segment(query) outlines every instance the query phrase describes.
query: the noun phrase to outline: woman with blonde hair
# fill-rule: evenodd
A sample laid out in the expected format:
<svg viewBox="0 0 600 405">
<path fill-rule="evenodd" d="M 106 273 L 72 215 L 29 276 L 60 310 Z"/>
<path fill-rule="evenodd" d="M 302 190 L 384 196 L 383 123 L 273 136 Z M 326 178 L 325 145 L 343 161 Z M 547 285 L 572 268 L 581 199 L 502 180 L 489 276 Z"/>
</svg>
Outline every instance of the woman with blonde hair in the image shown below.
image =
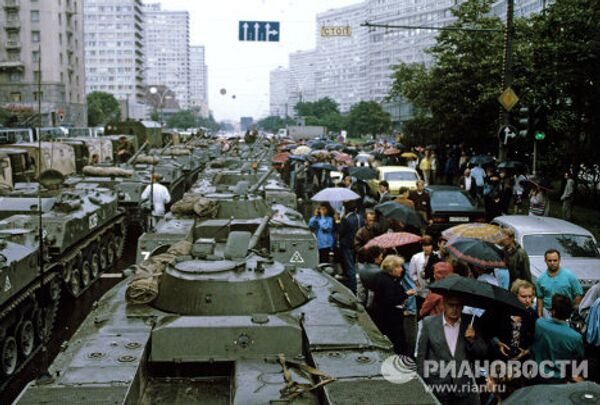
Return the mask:
<svg viewBox="0 0 600 405">
<path fill-rule="evenodd" d="M 409 296 L 415 294 L 415 290 L 410 290 L 406 291 L 402 285 L 401 281 L 404 274 L 404 258 L 394 255 L 388 255 L 381 264 L 381 272 L 377 274 L 375 281 L 374 308 L 375 321 L 380 331 L 388 337 L 394 346 L 394 351 L 398 354 L 404 354 L 406 351 L 404 345 L 405 340 L 403 327 L 404 309 L 405 302 Z"/>
</svg>

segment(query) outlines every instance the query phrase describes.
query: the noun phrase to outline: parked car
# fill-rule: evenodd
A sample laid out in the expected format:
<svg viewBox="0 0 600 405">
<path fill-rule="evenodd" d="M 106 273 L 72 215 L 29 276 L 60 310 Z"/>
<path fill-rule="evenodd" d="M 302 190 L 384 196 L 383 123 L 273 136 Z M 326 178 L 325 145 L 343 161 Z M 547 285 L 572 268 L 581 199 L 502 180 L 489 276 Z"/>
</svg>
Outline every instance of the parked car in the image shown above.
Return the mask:
<svg viewBox="0 0 600 405">
<path fill-rule="evenodd" d="M 407 187 L 410 189 L 416 189 L 416 183 L 420 178 L 420 177 L 416 170 L 405 166 L 381 166 L 376 168 L 378 175 L 378 179 L 369 181 L 369 186 L 373 194 L 377 196 L 379 182 L 385 180 L 389 183 L 390 188 L 389 192 L 393 195 L 398 195 L 400 187 Z"/>
<path fill-rule="evenodd" d="M 544 252 L 552 248 L 558 250 L 561 255 L 561 266 L 570 270 L 575 274 L 581 283 L 583 288 L 587 289 L 600 280 L 600 251 L 597 242 L 592 234 L 584 228 L 564 220 L 550 217 L 515 215 L 495 217 L 491 222 L 505 228 L 514 229 L 516 241 L 522 246 L 529 256 L 532 276 L 536 280 L 547 268 L 544 259 Z"/>
<path fill-rule="evenodd" d="M 433 234 L 439 234 L 444 230 L 453 226 L 465 223 L 474 222 L 485 222 L 485 210 L 477 206 L 476 200 L 475 202 L 466 191 L 455 186 L 437 186 L 433 185 L 426 188 L 430 196 L 432 212 L 432 218 L 433 222 L 429 227 L 427 231 Z"/>
<path fill-rule="evenodd" d="M 374 159 L 373 155 L 360 152 L 354 159 L 356 168 L 357 167 L 369 167 L 371 166 Z"/>
</svg>

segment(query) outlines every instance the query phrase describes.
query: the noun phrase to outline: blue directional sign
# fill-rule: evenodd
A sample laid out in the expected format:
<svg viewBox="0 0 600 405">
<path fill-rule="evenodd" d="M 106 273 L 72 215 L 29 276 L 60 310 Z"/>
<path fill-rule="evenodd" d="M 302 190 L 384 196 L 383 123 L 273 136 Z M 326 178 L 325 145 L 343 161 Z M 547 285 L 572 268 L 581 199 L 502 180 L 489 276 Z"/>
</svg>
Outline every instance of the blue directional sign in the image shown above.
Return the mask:
<svg viewBox="0 0 600 405">
<path fill-rule="evenodd" d="M 278 42 L 280 33 L 280 22 L 252 21 L 239 21 L 239 41 L 251 41 L 274 42 Z"/>
</svg>

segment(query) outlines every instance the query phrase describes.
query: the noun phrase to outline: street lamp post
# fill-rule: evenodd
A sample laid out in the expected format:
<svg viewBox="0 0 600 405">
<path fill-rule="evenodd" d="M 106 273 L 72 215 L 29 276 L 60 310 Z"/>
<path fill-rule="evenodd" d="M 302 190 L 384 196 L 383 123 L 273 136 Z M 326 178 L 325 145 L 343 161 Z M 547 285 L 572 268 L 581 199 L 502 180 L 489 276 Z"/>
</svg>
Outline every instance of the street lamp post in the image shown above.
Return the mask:
<svg viewBox="0 0 600 405">
<path fill-rule="evenodd" d="M 172 98 L 172 96 L 168 95 L 169 90 L 166 87 L 163 92 L 159 92 L 158 88 L 153 86 L 149 89 L 150 93 L 154 95 L 158 95 L 159 99 L 159 103 L 158 104 L 161 127 L 163 124 L 163 104 L 164 100 L 167 100 Z"/>
</svg>

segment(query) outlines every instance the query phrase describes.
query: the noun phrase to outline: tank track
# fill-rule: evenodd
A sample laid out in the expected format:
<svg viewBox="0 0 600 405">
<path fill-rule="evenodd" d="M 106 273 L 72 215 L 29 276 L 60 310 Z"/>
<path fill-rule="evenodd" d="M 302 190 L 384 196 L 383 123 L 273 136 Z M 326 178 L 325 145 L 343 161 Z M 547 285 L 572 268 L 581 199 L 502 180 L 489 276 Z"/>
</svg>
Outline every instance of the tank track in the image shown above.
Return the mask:
<svg viewBox="0 0 600 405">
<path fill-rule="evenodd" d="M 4 363 L 0 363 L 0 393 L 4 390 L 5 386 L 30 362 L 43 347 L 43 343 L 47 343 L 53 331 L 61 295 L 59 266 L 51 265 L 44 270 L 44 275 L 39 277 L 0 310 L 0 325 L 8 324 L 5 329 L 6 334 L 0 338 L 0 361 L 6 361 L 4 349 L 8 339 L 16 339 L 16 350 L 14 354 L 17 358 L 14 368 L 10 373 L 6 373 Z M 21 349 L 18 330 L 27 322 L 33 325 L 33 331 L 32 346 L 25 355 Z"/>
<path fill-rule="evenodd" d="M 122 256 L 127 232 L 126 215 L 121 209 L 119 214 L 110 221 L 97 229 L 59 258 L 49 260 L 56 260 L 57 264 L 62 268 L 63 277 L 63 281 L 65 288 L 71 296 L 77 298 L 91 287 L 98 278 L 100 273 L 107 271 L 110 267 L 114 266 L 117 260 Z M 90 279 L 88 283 L 82 283 L 81 278 L 83 265 L 78 263 L 82 258 L 84 251 L 93 244 L 101 242 L 103 237 L 112 231 L 118 231 L 121 235 L 121 243 L 114 250 L 114 257 L 110 265 L 106 266 L 98 271 L 98 275 Z M 79 278 L 78 289 L 72 287 L 76 284 L 75 275 Z M 107 246 L 101 246 L 99 252 L 100 255 Z"/>
</svg>

